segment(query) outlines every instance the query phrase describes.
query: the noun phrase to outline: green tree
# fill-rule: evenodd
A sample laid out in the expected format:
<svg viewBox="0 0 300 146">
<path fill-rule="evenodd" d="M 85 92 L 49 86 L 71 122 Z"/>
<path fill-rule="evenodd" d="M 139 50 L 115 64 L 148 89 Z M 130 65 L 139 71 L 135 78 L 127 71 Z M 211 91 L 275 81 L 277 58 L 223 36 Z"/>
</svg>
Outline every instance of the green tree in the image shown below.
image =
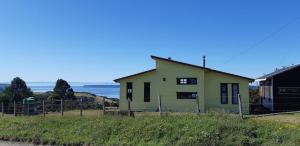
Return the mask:
<svg viewBox="0 0 300 146">
<path fill-rule="evenodd" d="M 12 103 L 13 101 L 13 97 L 12 99 L 13 95 L 12 91 L 10 87 L 6 87 L 2 93 L 0 93 L 0 102 L 7 103 Z"/>
<path fill-rule="evenodd" d="M 73 90 L 69 84 L 68 83 L 68 82 L 62 79 L 58 79 L 55 86 L 53 90 L 54 91 L 51 97 L 51 99 L 75 99 L 74 91 Z"/>
<path fill-rule="evenodd" d="M 25 81 L 18 77 L 17 77 L 12 80 L 10 85 L 7 87 L 5 89 L 1 95 L 0 98 L 1 102 L 10 103 L 11 103 L 15 100 L 16 102 L 20 102 L 21 101 L 25 98 L 27 98 L 33 96 L 33 93 L 30 88 L 28 88 L 25 82 Z"/>
<path fill-rule="evenodd" d="M 254 104 L 260 104 L 260 102 L 259 89 L 257 88 L 251 88 L 249 89 L 250 95 L 250 104 L 256 105 Z"/>
</svg>

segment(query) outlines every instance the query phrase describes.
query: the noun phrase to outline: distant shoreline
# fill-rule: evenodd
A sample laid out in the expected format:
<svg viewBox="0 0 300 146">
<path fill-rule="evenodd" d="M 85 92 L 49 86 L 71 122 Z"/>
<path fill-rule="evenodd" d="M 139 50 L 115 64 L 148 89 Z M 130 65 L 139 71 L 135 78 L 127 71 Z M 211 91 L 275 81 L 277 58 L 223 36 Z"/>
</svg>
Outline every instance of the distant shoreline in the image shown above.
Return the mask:
<svg viewBox="0 0 300 146">
<path fill-rule="evenodd" d="M 85 92 L 97 95 L 98 96 L 103 96 L 113 98 L 119 98 L 119 85 L 100 85 L 84 83 L 82 84 L 78 84 L 74 85 L 71 84 L 72 89 L 73 87 L 74 92 Z M 54 85 L 48 83 L 40 84 L 31 84 L 33 83 L 27 85 L 31 88 L 33 92 L 41 93 L 46 92 L 53 91 Z"/>
<path fill-rule="evenodd" d="M 88 87 L 101 88 L 118 88 L 121 86 L 117 85 L 83 85 L 83 87 Z"/>
</svg>

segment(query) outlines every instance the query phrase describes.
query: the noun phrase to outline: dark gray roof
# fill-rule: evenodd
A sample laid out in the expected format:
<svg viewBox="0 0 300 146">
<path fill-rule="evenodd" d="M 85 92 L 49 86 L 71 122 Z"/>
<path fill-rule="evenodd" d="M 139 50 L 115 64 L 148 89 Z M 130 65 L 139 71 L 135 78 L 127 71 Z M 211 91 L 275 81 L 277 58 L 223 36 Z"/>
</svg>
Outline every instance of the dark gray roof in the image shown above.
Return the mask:
<svg viewBox="0 0 300 146">
<path fill-rule="evenodd" d="M 278 69 L 271 73 L 265 75 L 258 78 L 256 79 L 263 79 L 270 78 L 283 73 L 289 71 L 298 67 L 300 67 L 300 64 L 296 65 L 293 65 L 288 67 L 284 67 L 280 69 Z"/>
</svg>

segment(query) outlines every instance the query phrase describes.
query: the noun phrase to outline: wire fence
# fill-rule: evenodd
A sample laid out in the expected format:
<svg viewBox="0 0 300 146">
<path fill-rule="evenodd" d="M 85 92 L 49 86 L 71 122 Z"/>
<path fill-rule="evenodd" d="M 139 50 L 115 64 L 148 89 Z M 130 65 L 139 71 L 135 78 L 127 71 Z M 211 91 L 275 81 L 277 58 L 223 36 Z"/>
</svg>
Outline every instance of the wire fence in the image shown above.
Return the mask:
<svg viewBox="0 0 300 146">
<path fill-rule="evenodd" d="M 104 99 L 102 103 L 94 102 L 96 101 L 91 101 L 87 99 L 82 98 L 78 100 L 46 100 L 19 102 L 15 102 L 15 101 L 8 103 L 0 103 L 0 110 L 1 116 L 42 116 L 44 117 L 56 115 L 65 116 L 71 115 L 74 116 L 96 116 L 100 115 L 111 114 L 118 111 L 118 107 L 109 107 L 109 104 L 105 102 L 105 100 Z"/>
<path fill-rule="evenodd" d="M 113 115 L 134 116 L 134 109 L 129 109 L 126 111 L 120 111 L 118 107 L 112 107 L 107 103 L 103 99 L 101 103 L 83 98 L 76 100 L 43 100 L 22 102 L 0 103 L 0 116 L 41 116 L 45 117 L 54 115 L 57 116 L 81 116 L 79 117 L 88 116 Z M 271 104 L 268 108 L 268 106 L 260 104 L 261 103 L 250 104 L 250 115 L 258 115 L 274 113 L 297 111 L 300 111 L 300 103 L 294 102 L 284 103 L 277 104 L 279 103 Z M 156 112 L 160 112 L 162 114 L 161 108 L 157 108 Z M 276 107 L 277 109 L 273 108 Z"/>
<path fill-rule="evenodd" d="M 300 102 L 287 102 L 283 103 L 261 103 L 263 104 L 258 103 L 254 104 L 250 104 L 250 114 L 258 115 L 261 114 L 279 113 L 283 112 L 287 112 L 300 111 Z"/>
</svg>

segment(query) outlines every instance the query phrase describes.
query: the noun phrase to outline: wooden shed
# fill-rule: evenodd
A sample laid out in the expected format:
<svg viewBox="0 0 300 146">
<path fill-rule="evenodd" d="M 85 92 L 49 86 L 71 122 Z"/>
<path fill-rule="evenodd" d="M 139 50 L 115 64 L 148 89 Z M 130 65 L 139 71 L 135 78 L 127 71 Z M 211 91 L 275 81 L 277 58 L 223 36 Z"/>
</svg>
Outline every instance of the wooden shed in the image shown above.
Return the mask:
<svg viewBox="0 0 300 146">
<path fill-rule="evenodd" d="M 298 65 L 293 65 L 288 67 L 284 67 L 281 69 L 277 69 L 273 72 L 271 73 L 258 78 L 257 81 L 259 81 L 259 91 L 262 105 L 267 108 L 273 112 L 292 111 L 296 111 L 300 110 L 300 64 Z"/>
</svg>

